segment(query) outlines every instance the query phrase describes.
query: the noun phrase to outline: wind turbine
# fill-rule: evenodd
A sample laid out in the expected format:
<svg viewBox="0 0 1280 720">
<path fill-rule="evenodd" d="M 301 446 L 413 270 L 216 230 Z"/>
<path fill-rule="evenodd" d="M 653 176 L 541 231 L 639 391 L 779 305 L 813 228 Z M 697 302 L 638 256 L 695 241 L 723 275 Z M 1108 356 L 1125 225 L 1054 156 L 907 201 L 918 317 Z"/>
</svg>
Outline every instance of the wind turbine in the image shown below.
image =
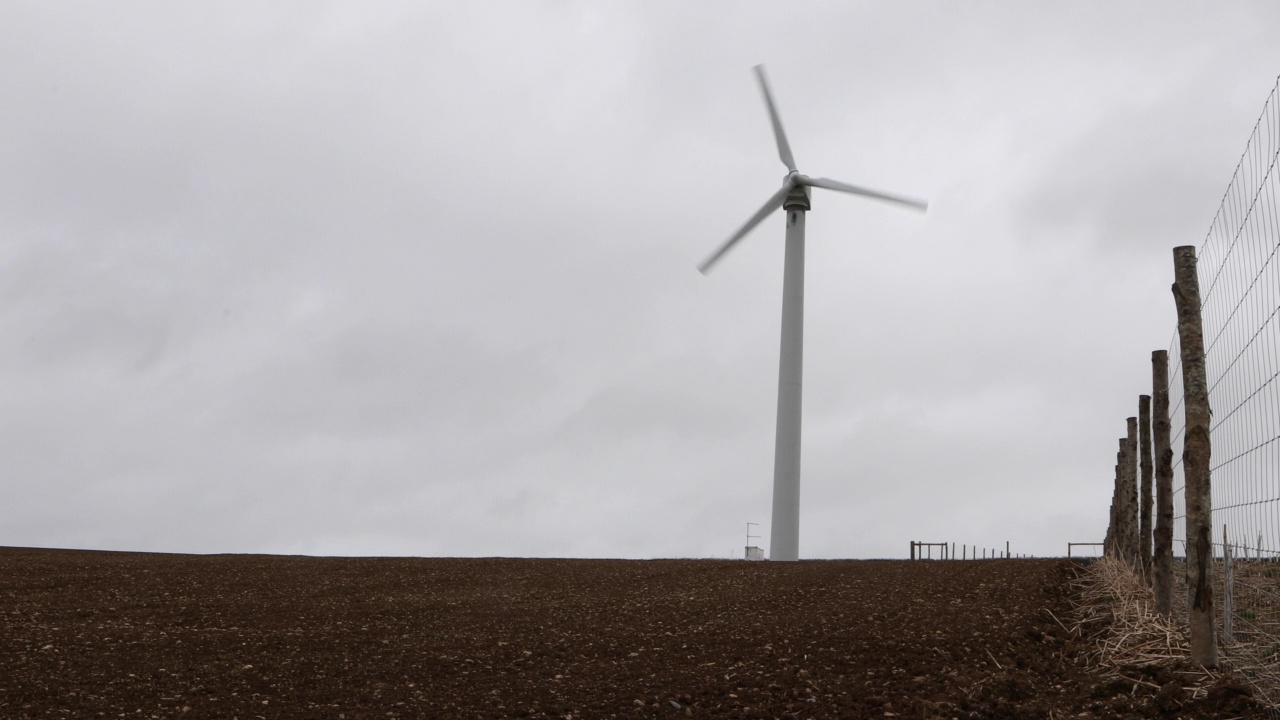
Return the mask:
<svg viewBox="0 0 1280 720">
<path fill-rule="evenodd" d="M 770 560 L 798 561 L 802 381 L 805 214 L 810 208 L 808 188 L 815 187 L 853 194 L 903 205 L 923 211 L 927 209 L 926 201 L 876 191 L 825 178 L 813 178 L 799 173 L 781 123 L 762 65 L 756 65 L 755 70 L 770 116 L 780 158 L 788 170 L 781 187 L 748 221 L 698 267 L 704 275 L 736 244 L 775 210 L 782 208 L 786 211 L 785 253 L 773 498 L 770 550 Z"/>
</svg>

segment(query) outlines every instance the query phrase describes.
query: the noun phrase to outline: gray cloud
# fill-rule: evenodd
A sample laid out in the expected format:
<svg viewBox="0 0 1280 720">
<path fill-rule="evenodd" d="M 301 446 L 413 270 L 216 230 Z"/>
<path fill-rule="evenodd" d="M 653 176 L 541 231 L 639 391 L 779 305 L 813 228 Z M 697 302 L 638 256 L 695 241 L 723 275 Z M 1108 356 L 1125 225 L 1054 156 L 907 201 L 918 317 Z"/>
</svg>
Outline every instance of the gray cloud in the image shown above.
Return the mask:
<svg viewBox="0 0 1280 720">
<path fill-rule="evenodd" d="M 802 170 L 931 198 L 927 217 L 828 193 L 815 196 L 809 227 L 802 553 L 810 557 L 902 555 L 913 537 L 1059 552 L 1062 542 L 1101 536 L 1115 439 L 1147 380 L 1149 351 L 1169 340 L 1168 247 L 1201 238 L 1280 63 L 1270 5 L 1197 6 L 809 5 L 805 11 L 726 4 L 491 3 L 455 5 L 6 5 L 0 15 L 0 213 L 0 364 L 9 379 L 0 398 L 0 543 L 154 550 L 467 555 L 724 556 L 741 546 L 747 520 L 768 536 L 781 271 L 781 220 L 771 218 L 705 279 L 693 267 L 774 190 L 782 174 L 749 67 L 766 61 Z"/>
</svg>

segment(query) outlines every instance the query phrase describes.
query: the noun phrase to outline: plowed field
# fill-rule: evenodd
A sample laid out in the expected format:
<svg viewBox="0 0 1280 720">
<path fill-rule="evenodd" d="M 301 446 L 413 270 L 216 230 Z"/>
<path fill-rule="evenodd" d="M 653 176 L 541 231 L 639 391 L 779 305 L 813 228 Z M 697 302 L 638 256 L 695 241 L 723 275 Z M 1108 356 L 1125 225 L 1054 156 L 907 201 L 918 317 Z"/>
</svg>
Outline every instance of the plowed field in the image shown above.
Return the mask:
<svg viewBox="0 0 1280 720">
<path fill-rule="evenodd" d="M 513 717 L 636 718 L 904 718 L 1249 717 L 1248 703 L 1229 691 L 1162 706 L 1148 685 L 1106 682 L 1077 663 L 1077 646 L 1050 613 L 1066 621 L 1072 564 L 1063 560 L 746 562 L 698 560 L 619 561 L 615 560 L 328 558 L 237 555 L 201 556 L 0 548 L 0 718 L 492 718 Z"/>
</svg>

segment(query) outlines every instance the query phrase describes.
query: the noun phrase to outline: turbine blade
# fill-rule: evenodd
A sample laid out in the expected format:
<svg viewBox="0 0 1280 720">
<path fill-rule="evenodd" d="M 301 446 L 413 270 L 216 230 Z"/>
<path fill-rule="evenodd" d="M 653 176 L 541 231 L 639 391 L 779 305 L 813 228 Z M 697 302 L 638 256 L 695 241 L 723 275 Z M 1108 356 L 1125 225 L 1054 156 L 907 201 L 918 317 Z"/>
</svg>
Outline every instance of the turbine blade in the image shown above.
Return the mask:
<svg viewBox="0 0 1280 720">
<path fill-rule="evenodd" d="M 792 187 L 790 183 L 785 183 L 747 222 L 698 267 L 699 271 L 705 275 L 715 263 L 746 235 L 769 215 L 782 206 L 785 199 Z"/>
<path fill-rule="evenodd" d="M 927 211 L 928 203 L 923 200 L 880 192 L 825 178 L 812 178 L 803 175 L 795 180 L 800 184 L 854 194 L 904 205 L 908 206 L 921 211 Z"/>
<path fill-rule="evenodd" d="M 796 165 L 768 84 L 763 65 L 758 65 L 754 67 L 768 108 L 778 148 L 779 156 L 782 161 L 791 172 L 796 172 Z"/>
</svg>

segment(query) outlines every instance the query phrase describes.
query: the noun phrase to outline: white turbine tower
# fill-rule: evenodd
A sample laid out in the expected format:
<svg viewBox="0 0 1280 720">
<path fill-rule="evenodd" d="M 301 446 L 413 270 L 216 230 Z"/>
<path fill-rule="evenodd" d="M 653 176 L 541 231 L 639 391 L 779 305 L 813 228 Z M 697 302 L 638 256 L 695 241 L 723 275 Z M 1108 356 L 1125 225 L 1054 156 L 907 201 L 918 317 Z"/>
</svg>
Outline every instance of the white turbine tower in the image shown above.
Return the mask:
<svg viewBox="0 0 1280 720">
<path fill-rule="evenodd" d="M 762 67 L 758 65 L 755 69 L 771 119 L 780 158 L 788 170 L 781 187 L 747 222 L 698 267 L 704 274 L 739 241 L 768 216 L 781 207 L 786 211 L 786 236 L 773 498 L 770 549 L 770 560 L 798 561 L 801 438 L 805 214 L 810 208 L 808 187 L 818 187 L 897 203 L 923 211 L 927 209 L 927 202 L 876 191 L 825 178 L 812 178 L 798 172 Z"/>
</svg>

